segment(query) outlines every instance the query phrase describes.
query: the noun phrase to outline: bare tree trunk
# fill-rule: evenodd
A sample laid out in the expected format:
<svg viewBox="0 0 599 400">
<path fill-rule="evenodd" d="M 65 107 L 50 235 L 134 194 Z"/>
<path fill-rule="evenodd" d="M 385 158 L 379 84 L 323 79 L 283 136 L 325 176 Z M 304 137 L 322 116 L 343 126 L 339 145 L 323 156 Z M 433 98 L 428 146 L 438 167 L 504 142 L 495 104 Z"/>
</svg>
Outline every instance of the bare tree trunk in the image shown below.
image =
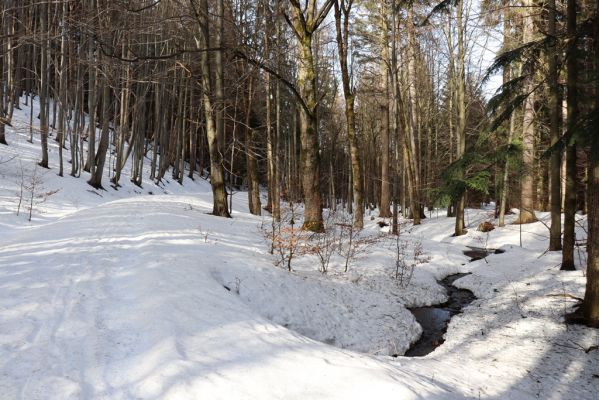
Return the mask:
<svg viewBox="0 0 599 400">
<path fill-rule="evenodd" d="M 588 189 L 589 193 L 588 198 L 588 222 L 589 232 L 587 242 L 587 249 L 588 253 L 586 274 L 587 278 L 586 289 L 583 304 L 583 314 L 588 325 L 599 329 L 599 119 L 595 117 L 595 122 L 591 132 L 587 133 L 590 139 L 589 165 L 588 172 Z M 599 24 L 595 23 L 594 30 L 594 50 L 595 54 L 594 65 L 594 70 L 595 74 L 599 73 Z M 599 79 L 595 79 L 595 102 L 594 106 L 595 110 L 599 110 Z M 599 2 L 596 2 L 595 19 L 599 18 Z"/>
<path fill-rule="evenodd" d="M 118 131 L 116 143 L 116 160 L 112 182 L 115 186 L 119 186 L 120 179 L 122 170 L 125 166 L 126 158 L 124 155 L 125 141 L 129 134 L 129 108 L 131 85 L 131 68 L 129 64 L 125 65 L 124 80 L 124 86 L 121 91 L 120 106 L 120 115 L 118 127 Z M 127 45 L 123 44 L 121 52 L 122 52 L 123 57 L 130 55 Z M 129 41 L 129 37 L 127 37 L 126 42 L 128 45 Z"/>
<path fill-rule="evenodd" d="M 203 94 L 203 101 L 206 129 L 210 159 L 210 179 L 213 196 L 213 215 L 230 218 L 227 201 L 227 195 L 225 187 L 222 160 L 222 155 L 219 151 L 218 134 L 215 124 L 215 119 L 214 110 L 210 96 L 212 92 L 209 54 L 205 51 L 201 51 L 200 60 L 202 70 L 201 83 Z M 210 47 L 209 33 L 208 4 L 207 0 L 200 0 L 200 8 L 198 9 L 196 5 L 196 0 L 190 0 L 192 6 L 199 24 L 198 48 L 202 49 L 206 49 Z"/>
<path fill-rule="evenodd" d="M 414 225 L 420 225 L 420 201 L 419 197 L 420 181 L 418 170 L 417 152 L 416 141 L 417 119 L 418 108 L 417 110 L 416 75 L 416 44 L 413 7 L 411 4 L 408 11 L 408 84 L 409 104 L 406 133 L 404 143 L 404 157 L 406 161 L 408 174 L 408 187 L 411 206 L 411 212 Z"/>
<path fill-rule="evenodd" d="M 194 102 L 193 93 L 192 89 L 189 94 L 190 116 L 190 125 L 189 148 L 189 168 L 188 177 L 192 180 L 194 180 L 194 172 L 196 168 L 197 164 L 198 129 L 198 125 L 196 113 L 195 109 L 197 108 L 193 107 Z"/>
<path fill-rule="evenodd" d="M 524 102 L 522 144 L 523 149 L 522 164 L 521 187 L 521 198 L 520 213 L 517 223 L 523 224 L 535 222 L 537 220 L 534 212 L 534 161 L 535 163 L 534 150 L 535 145 L 534 108 L 535 96 L 532 92 L 534 87 L 534 78 L 531 65 L 525 65 L 523 72 L 528 75 L 526 79 L 525 89 L 526 93 L 531 93 Z M 526 0 L 524 4 L 523 29 L 523 43 L 531 42 L 534 38 L 534 21 L 535 5 L 532 0 Z"/>
<path fill-rule="evenodd" d="M 5 107 L 4 78 L 4 58 L 0 56 L 0 144 L 8 145 L 5 135 L 5 123 L 8 122 L 5 113 Z M 5 19 L 7 15 L 7 11 L 4 9 L 5 5 L 0 5 L 0 23 L 3 28 L 8 25 Z M 0 54 L 4 54 L 8 52 L 7 47 L 4 42 L 7 42 L 11 39 L 5 38 L 0 38 Z M 3 35 L 6 32 L 0 31 Z"/>
<path fill-rule="evenodd" d="M 303 190 L 305 207 L 303 228 L 315 232 L 320 232 L 324 231 L 320 185 L 320 163 L 318 129 L 317 110 L 318 106 L 316 80 L 316 68 L 314 60 L 312 45 L 313 35 L 317 28 L 324 20 L 333 5 L 334 0 L 327 0 L 318 11 L 317 0 L 308 0 L 306 6 L 302 7 L 299 2 L 291 2 L 293 18 L 291 25 L 294 30 L 299 43 L 300 57 L 298 68 L 298 77 L 299 91 L 303 102 L 300 117 L 301 171 L 301 178 Z"/>
<path fill-rule="evenodd" d="M 40 127 L 41 137 L 42 159 L 39 164 L 42 168 L 49 168 L 48 163 L 48 136 L 49 132 L 47 106 L 48 100 L 48 50 L 49 44 L 47 28 L 48 8 L 48 3 L 40 3 L 40 25 L 42 36 L 40 54 L 40 95 L 39 99 L 40 105 Z"/>
<path fill-rule="evenodd" d="M 97 75 L 93 40 L 88 37 L 88 83 L 89 87 L 88 100 L 88 154 L 84 168 L 84 170 L 89 172 L 93 176 L 95 167 L 94 162 L 96 142 L 96 119 L 97 93 Z M 90 11 L 95 9 L 95 0 L 90 0 Z"/>
<path fill-rule="evenodd" d="M 589 154 L 589 179 L 588 183 L 589 197 L 589 207 L 588 220 L 589 234 L 587 240 L 587 248 L 588 254 L 586 274 L 587 278 L 586 289 L 583 305 L 583 313 L 589 326 L 599 327 L 599 123 L 595 122 L 594 133 L 590 133 L 591 143 L 591 148 Z M 595 33 L 595 41 L 599 44 L 599 34 Z M 595 107 L 599 110 L 599 101 L 597 101 Z M 597 46 L 595 52 L 599 53 Z"/>
<path fill-rule="evenodd" d="M 451 18 L 447 18 L 447 28 L 446 35 L 448 43 L 449 66 L 448 67 L 448 83 L 447 81 L 448 89 L 448 129 L 449 139 L 448 144 L 449 162 L 450 164 L 454 162 L 454 152 L 453 148 L 454 144 L 454 135 L 455 127 L 454 129 L 455 87 L 455 57 L 452 31 L 451 24 Z M 455 201 L 452 199 L 447 208 L 447 217 L 455 217 L 456 215 Z"/>
<path fill-rule="evenodd" d="M 390 165 L 389 155 L 390 151 L 389 89 L 389 52 L 388 48 L 389 44 L 388 25 L 388 10 L 384 8 L 380 14 L 380 34 L 381 56 L 380 64 L 381 80 L 381 88 L 382 94 L 380 107 L 381 117 L 381 191 L 379 216 L 385 218 L 390 217 L 390 205 L 391 199 L 389 169 Z"/>
<path fill-rule="evenodd" d="M 398 42 L 398 24 L 396 0 L 392 0 L 391 4 L 392 12 L 392 26 L 391 55 L 390 71 L 393 99 L 392 107 L 393 135 L 395 141 L 394 150 L 394 165 L 393 190 L 393 209 L 392 232 L 395 236 L 400 234 L 399 217 L 399 170 L 400 166 L 401 140 L 400 128 L 401 124 L 401 97 L 399 82 L 399 73 L 397 52 Z"/>
<path fill-rule="evenodd" d="M 498 225 L 501 227 L 505 226 L 505 214 L 508 206 L 509 186 L 509 171 L 510 157 L 508 152 L 505 158 L 503 168 L 500 199 L 499 206 Z M 511 39 L 510 35 L 511 27 L 511 15 L 509 5 L 509 0 L 505 2 L 505 7 L 503 13 L 504 24 L 503 25 L 503 33 L 504 47 L 509 47 Z M 512 113 L 509 120 L 507 144 L 508 148 L 511 146 L 515 130 L 515 113 Z M 513 73 L 510 67 L 505 67 L 503 73 L 503 84 L 507 83 L 512 77 Z"/>
<path fill-rule="evenodd" d="M 456 7 L 457 17 L 457 42 L 458 47 L 457 62 L 457 96 L 458 122 L 456 135 L 457 139 L 457 159 L 462 158 L 465 152 L 465 147 L 466 135 L 465 130 L 466 126 L 465 71 L 465 27 L 463 17 L 464 5 L 462 0 L 458 0 Z M 456 220 L 454 234 L 456 236 L 460 236 L 466 233 L 464 219 L 464 214 L 466 190 L 464 186 L 458 198 L 456 204 Z M 464 171 L 462 166 L 459 171 L 459 179 L 464 179 Z"/>
<path fill-rule="evenodd" d="M 68 100 L 67 96 L 68 92 L 67 85 L 67 76 L 68 72 L 67 63 L 67 52 L 68 48 L 67 43 L 67 33 L 66 20 L 68 12 L 68 6 L 66 2 L 63 1 L 61 13 L 62 17 L 61 42 L 60 51 L 61 55 L 60 59 L 59 84 L 59 98 L 60 108 L 59 112 L 57 137 L 59 148 L 59 176 L 63 176 L 64 170 L 63 151 L 65 140 L 66 117 L 68 105 Z"/>
<path fill-rule="evenodd" d="M 548 34 L 555 39 L 548 53 L 548 83 L 550 95 L 550 138 L 552 147 L 558 142 L 560 135 L 561 95 L 558 80 L 558 58 L 556 20 L 556 0 L 549 0 L 547 5 L 548 11 Z M 561 155 L 559 151 L 555 151 L 551 154 L 550 165 L 550 190 L 551 198 L 550 202 L 551 218 L 550 237 L 549 250 L 554 251 L 561 250 L 562 246 L 561 241 L 561 194 L 560 173 Z"/>
<path fill-rule="evenodd" d="M 254 92 L 253 87 L 253 76 L 250 76 L 248 84 L 248 90 L 245 120 L 245 150 L 247 174 L 248 186 L 248 200 L 250 213 L 254 215 L 261 215 L 261 204 L 259 188 L 258 172 L 257 153 L 254 149 L 256 140 L 255 130 L 251 126 L 251 111 Z"/>
<path fill-rule="evenodd" d="M 282 167 L 280 161 L 281 141 L 282 137 L 281 120 L 281 84 L 278 79 L 275 84 L 275 129 L 272 133 L 274 155 L 273 159 L 274 167 L 272 171 L 274 178 L 274 185 L 272 188 L 272 201 L 271 205 L 273 218 L 278 222 L 281 218 L 281 185 Z M 281 24 L 280 17 L 281 7 L 280 0 L 276 0 L 275 30 L 275 34 L 277 45 L 281 45 Z M 281 73 L 281 63 L 280 50 L 276 50 L 276 67 L 277 73 Z M 268 12 L 270 15 L 270 8 Z"/>
<path fill-rule="evenodd" d="M 225 133 L 224 114 L 224 72 L 222 48 L 223 46 L 224 24 L 224 0 L 216 0 L 216 18 L 215 35 L 214 40 L 216 48 L 214 55 L 214 115 L 217 137 L 218 149 L 222 156 L 224 153 Z"/>
<path fill-rule="evenodd" d="M 576 192 L 576 178 L 577 170 L 576 166 L 577 152 L 576 145 L 571 143 L 566 147 L 566 183 L 564 217 L 564 234 L 561 270 L 575 270 L 574 256 L 575 234 Z M 576 0 L 567 0 L 567 34 L 568 38 L 566 51 L 567 83 L 567 127 L 568 131 L 573 132 L 578 121 L 579 110 L 578 109 L 578 92 L 577 81 L 578 77 L 576 27 Z"/>
<path fill-rule="evenodd" d="M 107 75 L 108 73 L 107 68 L 104 72 L 102 96 L 102 121 L 100 141 L 98 147 L 97 152 L 94 158 L 91 177 L 87 184 L 97 189 L 102 189 L 102 183 L 103 169 L 105 164 L 106 156 L 109 144 L 109 129 L 110 117 L 109 113 L 110 107 L 110 88 Z"/>
<path fill-rule="evenodd" d="M 354 221 L 354 227 L 358 229 L 363 229 L 363 213 L 362 170 L 357 137 L 356 136 L 355 105 L 355 97 L 351 85 L 348 61 L 349 21 L 353 0 L 348 0 L 346 5 L 345 0 L 337 0 L 335 3 L 335 12 L 337 39 L 339 56 L 345 100 L 345 110 L 350 148 L 351 168 L 351 189 L 353 201 L 355 202 Z"/>
<path fill-rule="evenodd" d="M 499 208 L 499 216 L 498 225 L 501 227 L 505 226 L 505 217 L 506 209 L 508 206 L 509 184 L 509 155 L 506 155 L 506 158 L 503 169 L 502 183 L 502 187 L 500 203 Z M 508 146 L 511 146 L 514 134 L 515 128 L 515 117 L 513 113 L 510 117 L 508 132 L 508 140 L 507 142 Z"/>
</svg>

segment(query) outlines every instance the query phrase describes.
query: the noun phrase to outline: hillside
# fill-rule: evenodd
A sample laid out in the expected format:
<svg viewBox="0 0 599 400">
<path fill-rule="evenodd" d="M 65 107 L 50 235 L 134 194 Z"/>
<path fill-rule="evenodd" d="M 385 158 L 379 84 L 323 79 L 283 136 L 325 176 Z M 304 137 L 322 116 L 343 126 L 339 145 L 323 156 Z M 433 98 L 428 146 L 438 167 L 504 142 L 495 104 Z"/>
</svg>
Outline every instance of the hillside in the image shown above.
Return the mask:
<svg viewBox="0 0 599 400">
<path fill-rule="evenodd" d="M 368 219 L 363 235 L 372 239 L 368 248 L 355 258 L 345 274 L 343 257 L 332 255 L 328 273 L 321 275 L 315 254 L 298 256 L 291 272 L 275 265 L 276 256 L 269 254 L 268 230 L 270 216 L 258 217 L 247 214 L 247 194 L 235 193 L 233 219 L 211 217 L 211 196 L 208 183 L 202 179 L 183 183 L 144 181 L 140 189 L 123 176 L 121 189 L 94 190 L 86 184 L 86 177 L 56 176 L 57 147 L 51 140 L 50 170 L 35 167 L 39 142 L 27 143 L 27 114 L 18 114 L 6 136 L 11 146 L 0 146 L 0 338 L 0 399 L 207 399 L 408 398 L 452 399 L 457 398 L 565 398 L 594 399 L 599 387 L 599 351 L 592 350 L 599 342 L 597 330 L 563 324 L 563 315 L 584 291 L 584 271 L 559 272 L 560 253 L 545 252 L 549 233 L 542 222 L 524 226 L 509 225 L 486 234 L 475 231 L 481 221 L 492 220 L 492 211 L 467 209 L 468 235 L 452 239 L 453 220 L 436 211 L 418 227 L 402 221 L 405 260 L 415 259 L 415 248 L 423 248 L 409 284 L 401 285 L 395 278 L 395 242 L 376 219 Z M 400 357 L 422 332 L 408 308 L 445 302 L 447 296 L 437 280 L 458 272 L 472 272 L 454 284 L 472 291 L 478 299 L 452 318 L 443 344 L 429 355 L 419 358 Z M 467 246 L 499 248 L 505 251 L 471 263 L 463 253 Z M 32 181 L 36 181 L 31 222 L 28 217 Z M 25 185 L 20 215 L 16 216 L 22 181 Z M 542 221 L 550 217 L 539 212 Z"/>
</svg>

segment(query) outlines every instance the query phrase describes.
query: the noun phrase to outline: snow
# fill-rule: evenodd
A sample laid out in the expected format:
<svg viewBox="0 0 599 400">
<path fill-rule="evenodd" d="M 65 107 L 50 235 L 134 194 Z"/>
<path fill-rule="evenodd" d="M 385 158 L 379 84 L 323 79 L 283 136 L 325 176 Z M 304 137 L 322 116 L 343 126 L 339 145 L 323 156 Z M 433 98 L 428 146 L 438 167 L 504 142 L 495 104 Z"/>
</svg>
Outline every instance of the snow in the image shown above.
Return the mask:
<svg viewBox="0 0 599 400">
<path fill-rule="evenodd" d="M 402 238 L 406 244 L 406 260 L 412 260 L 418 243 L 422 245 L 425 260 L 417 265 L 407 288 L 394 281 L 395 242 L 369 217 L 363 235 L 378 239 L 343 272 L 343 258 L 334 254 L 326 276 L 318 272 L 319 263 L 313 254 L 294 259 L 292 273 L 276 266 L 262 231 L 271 219 L 248 215 L 246 193 L 235 194 L 233 219 L 213 218 L 209 184 L 202 179 L 156 184 L 145 179 L 141 188 L 129 183 L 126 169 L 120 190 L 95 191 L 85 183 L 88 177 L 57 177 L 57 145 L 50 139 L 51 170 L 35 169 L 40 139 L 27 143 L 28 111 L 18 112 L 7 136 L 10 146 L 0 146 L 0 302 L 0 399 L 298 399 L 425 398 L 594 399 L 599 389 L 599 350 L 584 351 L 599 344 L 599 331 L 583 327 L 565 325 L 562 318 L 575 302 L 570 296 L 583 297 L 585 252 L 577 252 L 578 271 L 559 272 L 560 253 L 547 252 L 549 214 L 537 213 L 542 222 L 522 226 L 509 224 L 487 234 L 475 231 L 480 221 L 495 221 L 489 208 L 467 209 L 468 235 L 452 238 L 454 220 L 436 211 L 418 227 L 402 220 Z M 390 357 L 404 352 L 419 337 L 421 329 L 407 308 L 445 302 L 445 290 L 435 281 L 456 272 L 472 272 L 454 283 L 475 293 L 478 299 L 451 320 L 444 345 L 422 358 Z M 40 177 L 30 221 L 26 204 L 16 216 L 21 181 L 29 181 L 34 171 Z M 467 246 L 500 248 L 506 251 L 471 263 L 462 252 Z M 577 238 L 584 238 L 585 216 L 578 216 Z"/>
</svg>

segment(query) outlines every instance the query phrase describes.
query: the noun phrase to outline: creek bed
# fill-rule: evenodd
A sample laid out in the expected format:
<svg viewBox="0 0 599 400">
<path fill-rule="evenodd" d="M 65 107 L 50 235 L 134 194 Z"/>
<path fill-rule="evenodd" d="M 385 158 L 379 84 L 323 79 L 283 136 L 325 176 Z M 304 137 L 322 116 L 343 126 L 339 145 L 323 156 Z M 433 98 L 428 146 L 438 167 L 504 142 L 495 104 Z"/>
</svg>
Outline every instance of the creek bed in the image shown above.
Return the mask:
<svg viewBox="0 0 599 400">
<path fill-rule="evenodd" d="M 486 258 L 488 255 L 495 254 L 501 254 L 506 251 L 502 249 L 492 249 L 470 246 L 466 246 L 470 249 L 463 251 L 464 255 L 470 257 L 470 262 L 471 262 Z"/>
<path fill-rule="evenodd" d="M 404 356 L 411 357 L 417 357 L 427 355 L 433 351 L 445 341 L 443 337 L 447 330 L 448 323 L 453 316 L 460 313 L 462 309 L 476 299 L 474 295 L 471 291 L 463 289 L 459 289 L 453 286 L 453 281 L 470 274 L 466 273 L 460 273 L 447 276 L 438 283 L 447 289 L 448 297 L 448 301 L 442 304 L 433 306 L 412 308 L 410 310 L 414 315 L 419 324 L 422 326 L 423 332 L 421 338 L 406 352 Z"/>
</svg>

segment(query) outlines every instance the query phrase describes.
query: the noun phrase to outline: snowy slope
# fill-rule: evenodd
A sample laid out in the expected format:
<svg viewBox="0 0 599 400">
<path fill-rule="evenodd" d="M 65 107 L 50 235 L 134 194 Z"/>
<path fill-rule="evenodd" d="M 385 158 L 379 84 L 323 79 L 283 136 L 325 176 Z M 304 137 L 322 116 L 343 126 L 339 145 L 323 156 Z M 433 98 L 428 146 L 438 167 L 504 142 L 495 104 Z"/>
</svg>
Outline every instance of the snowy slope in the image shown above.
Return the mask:
<svg viewBox="0 0 599 400">
<path fill-rule="evenodd" d="M 26 212 L 16 216 L 21 178 L 33 176 L 40 141 L 26 142 L 28 114 L 19 112 L 7 136 L 11 146 L 0 146 L 0 366 L 0 399 L 310 399 L 510 398 L 595 399 L 599 388 L 599 350 L 584 352 L 599 344 L 597 330 L 563 325 L 563 315 L 574 302 L 568 295 L 581 297 L 584 289 L 584 271 L 559 272 L 560 253 L 546 253 L 548 230 L 541 222 L 520 227 L 512 224 L 485 235 L 475 230 L 479 222 L 493 219 L 488 210 L 467 210 L 468 235 L 452 239 L 454 219 L 435 213 L 416 228 L 404 221 L 402 236 L 408 243 L 410 258 L 416 244 L 421 242 L 427 261 L 417 266 L 409 287 L 403 287 L 392 279 L 394 268 L 393 241 L 380 239 L 343 274 L 343 260 L 333 257 L 328 275 L 318 274 L 318 263 L 312 255 L 296 259 L 292 274 L 275 266 L 260 228 L 270 219 L 247 215 L 246 194 L 235 194 L 233 219 L 210 217 L 211 197 L 207 181 L 156 184 L 146 180 L 141 189 L 131 184 L 125 172 L 120 190 L 93 191 L 82 178 L 57 177 L 57 148 L 51 139 L 51 170 L 37 171 L 41 177 L 38 194 L 53 193 L 35 199 L 31 223 Z M 454 284 L 472 290 L 479 298 L 451 321 L 444 345 L 423 358 L 387 357 L 403 353 L 420 335 L 420 327 L 406 308 L 442 302 L 447 298 L 436 280 L 457 272 L 473 272 Z M 500 248 L 507 252 L 472 263 L 461 253 L 468 246 Z M 374 219 L 367 222 L 365 234 L 375 237 L 382 232 Z M 584 217 L 579 217 L 578 238 L 584 237 Z M 586 253 L 577 252 L 581 266 Z M 549 215 L 538 213 L 546 224 Z"/>
<path fill-rule="evenodd" d="M 206 215 L 208 204 L 200 200 L 160 196 L 120 201 L 77 213 L 54 223 L 15 236 L 2 249 L 1 264 L 0 317 L 2 322 L 0 369 L 0 392 L 3 398 L 51 399 L 56 398 L 255 398 L 361 397 L 371 394 L 405 397 L 417 390 L 434 393 L 437 389 L 430 385 L 421 386 L 415 377 L 398 381 L 403 374 L 372 358 L 342 351 L 310 340 L 260 317 L 215 279 L 230 264 L 256 269 L 271 267 L 262 247 L 248 233 L 255 229 L 256 219 L 239 216 L 234 220 L 222 221 Z M 207 241 L 197 232 L 201 221 L 210 234 Z"/>
<path fill-rule="evenodd" d="M 77 211 L 115 200 L 143 194 L 149 195 L 166 194 L 185 194 L 206 193 L 210 191 L 210 186 L 205 180 L 198 177 L 193 181 L 185 177 L 185 187 L 171 181 L 168 172 L 165 180 L 159 184 L 148 179 L 150 160 L 146 158 L 144 162 L 143 185 L 139 187 L 130 182 L 131 162 L 127 163 L 123 171 L 119 190 L 112 189 L 110 185 L 115 158 L 112 152 L 108 152 L 102 185 L 109 190 L 96 190 L 85 183 L 91 176 L 83 170 L 78 178 L 70 176 L 70 150 L 64 149 L 64 177 L 59 177 L 59 148 L 55 138 L 55 131 L 51 129 L 49 141 L 49 169 L 43 169 L 36 164 L 41 160 L 40 136 L 37 127 L 38 120 L 34 119 L 34 128 L 33 143 L 29 143 L 29 107 L 22 106 L 22 110 L 15 110 L 12 122 L 13 127 L 6 127 L 6 135 L 9 146 L 0 145 L 0 234 L 7 230 L 27 228 L 51 221 Z M 28 223 L 30 198 L 32 191 L 34 195 L 32 211 L 32 221 Z M 39 112 L 39 103 L 34 100 L 33 115 L 37 116 Z M 16 216 L 20 198 L 23 199 L 20 209 L 20 216 Z M 30 190 L 34 182 L 38 182 L 34 190 Z"/>
</svg>

